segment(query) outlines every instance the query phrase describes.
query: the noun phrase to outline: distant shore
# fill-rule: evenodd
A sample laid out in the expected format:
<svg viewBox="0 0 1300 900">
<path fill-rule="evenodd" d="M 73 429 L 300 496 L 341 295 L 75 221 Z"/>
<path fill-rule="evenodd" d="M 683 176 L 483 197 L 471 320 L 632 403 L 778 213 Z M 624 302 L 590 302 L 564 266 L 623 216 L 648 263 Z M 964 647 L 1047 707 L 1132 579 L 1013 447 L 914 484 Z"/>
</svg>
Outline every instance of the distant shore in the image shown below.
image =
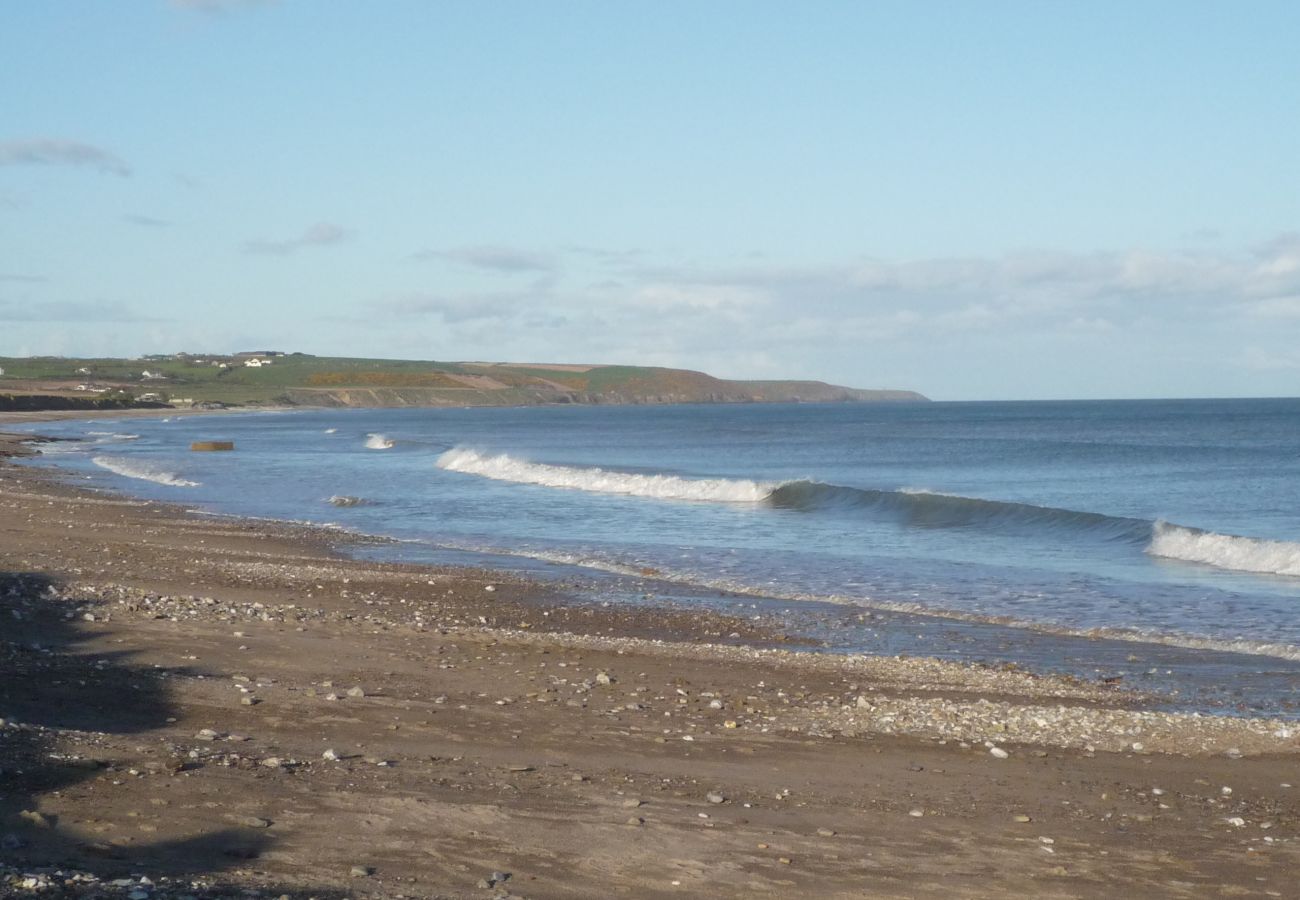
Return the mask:
<svg viewBox="0 0 1300 900">
<path fill-rule="evenodd" d="M 420 407 L 578 405 L 652 405 L 685 403 L 858 402 L 873 403 L 928 402 L 925 396 L 910 390 L 855 388 L 812 380 L 748 380 L 719 378 L 699 371 L 652 366 L 546 363 L 464 362 L 321 357 L 303 353 L 268 350 L 225 354 L 155 354 L 141 359 L 44 357 L 0 358 L 0 398 L 8 391 L 49 397 L 82 405 L 97 402 L 96 397 L 115 404 L 126 398 L 183 405 L 215 402 L 233 406 L 286 404 L 313 407 Z"/>
<path fill-rule="evenodd" d="M 1300 813 L 1292 787 L 1300 740 L 1285 722 L 1161 714 L 1101 684 L 922 659 L 832 657 L 781 650 L 786 638 L 766 624 L 703 612 L 602 606 L 502 572 L 354 561 L 346 553 L 353 538 L 325 529 L 208 516 L 78 487 L 51 471 L 0 461 L 0 601 L 7 626 L 0 642 L 0 769 L 15 774 L 0 793 L 0 829 L 19 843 L 0 856 L 0 888 L 54 862 L 105 878 L 147 873 L 153 896 L 222 896 L 235 885 L 300 896 L 475 896 L 487 889 L 528 897 L 808 894 L 814 896 L 1168 896 L 1176 882 L 1197 893 L 1288 891 L 1297 866 Z"/>
</svg>

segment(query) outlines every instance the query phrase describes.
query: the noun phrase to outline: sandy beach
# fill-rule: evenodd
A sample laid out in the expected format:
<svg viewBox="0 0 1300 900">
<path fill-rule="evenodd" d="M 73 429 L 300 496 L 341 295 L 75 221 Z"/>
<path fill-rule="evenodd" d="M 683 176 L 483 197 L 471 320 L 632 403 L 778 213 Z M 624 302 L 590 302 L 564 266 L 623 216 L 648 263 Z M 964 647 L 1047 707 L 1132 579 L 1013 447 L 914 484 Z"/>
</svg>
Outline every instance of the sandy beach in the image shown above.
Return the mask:
<svg viewBox="0 0 1300 900">
<path fill-rule="evenodd" d="M 1300 731 L 1294 722 L 1157 713 L 1148 698 L 1073 679 L 921 659 L 820 656 L 763 623 L 677 609 L 623 608 L 573 600 L 559 588 L 496 572 L 356 561 L 348 550 L 367 540 L 321 528 L 211 517 L 79 487 L 54 473 L 0 460 L 0 891 L 54 897 L 790 897 L 1296 897 Z M 30 451 L 8 438 L 0 454 Z"/>
</svg>

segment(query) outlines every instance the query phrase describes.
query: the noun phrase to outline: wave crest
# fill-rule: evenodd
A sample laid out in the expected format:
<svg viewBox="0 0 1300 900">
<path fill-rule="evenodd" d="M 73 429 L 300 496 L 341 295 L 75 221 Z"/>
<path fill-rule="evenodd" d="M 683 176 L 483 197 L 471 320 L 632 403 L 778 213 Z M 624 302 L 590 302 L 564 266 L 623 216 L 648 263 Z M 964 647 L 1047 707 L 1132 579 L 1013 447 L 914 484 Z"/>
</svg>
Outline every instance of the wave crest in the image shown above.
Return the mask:
<svg viewBox="0 0 1300 900">
<path fill-rule="evenodd" d="M 1017 531 L 1031 530 L 1038 533 L 1048 531 L 1083 532 L 1094 538 L 1143 543 L 1150 537 L 1152 522 L 1144 520 L 1014 502 L 982 499 L 912 488 L 885 490 L 858 488 L 808 481 L 792 481 L 779 486 L 770 494 L 769 502 L 776 507 L 805 511 L 830 510 L 858 510 L 896 520 L 908 526 L 927 528 L 983 528 Z"/>
<path fill-rule="evenodd" d="M 368 435 L 364 446 L 369 449 L 389 449 L 393 447 L 394 441 L 383 434 L 373 433 Z"/>
<path fill-rule="evenodd" d="M 1300 543 L 1250 538 L 1204 531 L 1160 521 L 1155 524 L 1152 539 L 1147 551 L 1151 556 L 1204 564 L 1223 569 L 1246 572 L 1277 575 L 1300 576 Z"/>
<path fill-rule="evenodd" d="M 666 475 L 651 475 L 610 471 L 599 468 L 573 467 L 529 462 L 504 454 L 491 455 L 464 448 L 455 448 L 440 455 L 436 464 L 444 470 L 475 475 L 495 480 L 591 492 L 628 495 L 660 499 L 736 503 L 758 503 L 767 498 L 774 488 L 774 484 L 741 479 L 700 479 Z"/>
<path fill-rule="evenodd" d="M 98 456 L 92 458 L 92 462 L 98 466 L 121 476 L 140 480 L 144 480 L 173 487 L 197 487 L 201 483 L 186 479 L 175 473 L 164 470 L 144 462 L 112 457 Z"/>
</svg>

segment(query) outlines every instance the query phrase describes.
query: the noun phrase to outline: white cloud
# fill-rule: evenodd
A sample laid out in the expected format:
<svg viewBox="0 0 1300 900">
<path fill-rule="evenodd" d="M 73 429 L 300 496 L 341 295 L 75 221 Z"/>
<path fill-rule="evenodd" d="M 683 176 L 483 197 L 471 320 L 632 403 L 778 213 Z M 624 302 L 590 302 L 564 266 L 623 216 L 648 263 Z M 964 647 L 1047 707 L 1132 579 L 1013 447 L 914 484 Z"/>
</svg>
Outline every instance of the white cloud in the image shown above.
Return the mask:
<svg viewBox="0 0 1300 900">
<path fill-rule="evenodd" d="M 1267 319 L 1288 319 L 1293 318 L 1300 319 L 1300 295 L 1293 296 L 1275 297 L 1251 303 L 1246 307 L 1252 316 Z"/>
<path fill-rule="evenodd" d="M 372 305 L 372 310 L 381 317 L 394 316 L 405 318 L 414 318 L 434 316 L 449 324 L 510 317 L 524 309 L 528 300 L 525 295 L 508 293 L 488 294 L 445 294 L 412 293 L 384 299 Z"/>
<path fill-rule="evenodd" d="M 764 304 L 768 301 L 762 293 L 742 286 L 652 284 L 639 288 L 621 301 L 623 306 L 657 312 L 706 311 L 717 312 L 742 310 Z"/>
<path fill-rule="evenodd" d="M 298 237 L 287 239 L 255 239 L 247 241 L 243 244 L 243 250 L 248 253 L 257 254 L 286 256 L 305 248 L 320 247 L 338 244 L 351 236 L 351 232 L 337 225 L 326 222 L 320 222 L 309 227 Z"/>
<path fill-rule="evenodd" d="M 122 217 L 128 223 L 144 227 L 153 228 L 159 228 L 168 227 L 172 224 L 169 221 L 141 214 L 127 214 Z"/>
<path fill-rule="evenodd" d="M 1038 252 L 1017 253 L 994 259 L 938 259 L 898 262 L 871 262 L 854 269 L 847 281 L 855 287 L 876 292 L 972 294 L 992 293 L 1023 295 L 1041 293 L 1086 297 L 1118 294 L 1151 295 L 1215 291 L 1230 287 L 1249 273 L 1245 262 L 1207 254 L 1167 254 L 1133 250 L 1113 253 L 1075 254 Z"/>
<path fill-rule="evenodd" d="M 1300 234 L 1284 234 L 1256 249 L 1255 257 L 1256 264 L 1252 274 L 1251 293 L 1260 296 L 1274 296 L 1291 293 L 1300 293 Z"/>
<path fill-rule="evenodd" d="M 279 0 L 169 0 L 170 5 L 179 9 L 189 10 L 212 14 L 220 14 L 244 8 L 272 5 Z"/>
<path fill-rule="evenodd" d="M 81 142 L 50 138 L 29 138 L 0 142 L 0 165 L 52 165 L 92 167 L 103 173 L 125 177 L 131 175 L 131 168 L 126 162 L 107 150 Z"/>
<path fill-rule="evenodd" d="M 1115 324 L 1105 317 L 1093 317 L 1077 316 L 1065 324 L 1070 332 L 1085 334 L 1104 334 L 1114 332 L 1116 328 Z"/>
<path fill-rule="evenodd" d="M 843 322 L 863 315 L 875 320 L 904 309 L 915 314 L 912 327 L 919 329 L 953 329 L 995 327 L 1016 321 L 1050 323 L 1077 330 L 1113 328 L 1147 315 L 1168 316 L 1193 305 L 1226 316 L 1292 317 L 1300 290 L 1300 236 L 1285 236 L 1244 253 L 1133 250 L 1080 254 L 1034 251 L 989 258 L 951 258 L 830 264 L 818 267 L 644 267 L 622 273 L 635 292 L 631 300 L 663 306 L 662 298 L 686 297 L 680 305 L 746 311 L 752 314 L 819 315 Z"/>
<path fill-rule="evenodd" d="M 1269 350 L 1256 346 L 1246 348 L 1240 362 L 1243 367 L 1256 371 L 1269 372 L 1300 370 L 1300 350 L 1278 351 Z"/>
<path fill-rule="evenodd" d="M 494 272 L 511 274 L 518 273 L 551 272 L 556 269 L 556 260 L 548 254 L 499 246 L 484 246 L 480 245 L 440 250 L 428 250 L 415 254 L 414 258 L 420 260 L 443 260 Z"/>
</svg>

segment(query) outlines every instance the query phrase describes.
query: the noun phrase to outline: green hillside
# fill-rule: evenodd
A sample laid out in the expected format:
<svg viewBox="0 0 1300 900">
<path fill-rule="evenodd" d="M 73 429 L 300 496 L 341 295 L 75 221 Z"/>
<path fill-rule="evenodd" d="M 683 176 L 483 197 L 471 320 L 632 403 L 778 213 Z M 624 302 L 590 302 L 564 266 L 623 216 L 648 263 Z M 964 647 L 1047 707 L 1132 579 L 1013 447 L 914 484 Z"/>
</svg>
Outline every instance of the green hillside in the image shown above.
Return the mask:
<svg viewBox="0 0 1300 900">
<path fill-rule="evenodd" d="M 127 359 L 44 357 L 0 358 L 0 393 L 86 398 L 107 397 L 159 401 L 185 407 L 191 404 L 345 406 L 528 405 L 551 403 L 622 403 L 832 401 L 865 402 L 925 400 L 921 395 L 906 391 L 862 390 L 817 382 L 724 380 L 690 370 L 628 366 L 575 366 L 341 358 L 267 351 L 232 355 L 184 354 Z"/>
</svg>

